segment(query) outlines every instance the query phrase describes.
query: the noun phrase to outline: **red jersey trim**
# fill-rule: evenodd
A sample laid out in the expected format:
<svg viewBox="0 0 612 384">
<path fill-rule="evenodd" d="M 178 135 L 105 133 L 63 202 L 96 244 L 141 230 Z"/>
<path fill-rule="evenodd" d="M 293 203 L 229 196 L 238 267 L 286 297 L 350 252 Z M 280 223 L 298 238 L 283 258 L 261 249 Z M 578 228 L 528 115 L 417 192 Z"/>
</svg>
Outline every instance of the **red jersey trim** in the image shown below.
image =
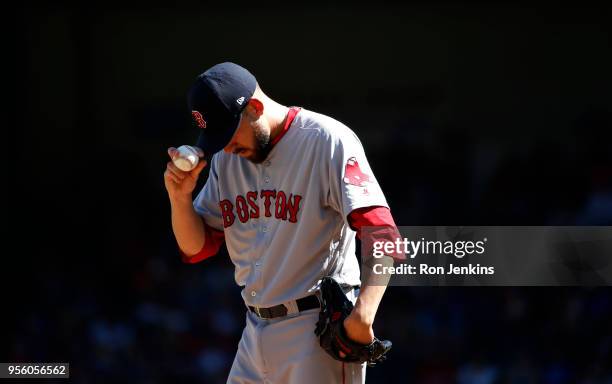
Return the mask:
<svg viewBox="0 0 612 384">
<path fill-rule="evenodd" d="M 369 250 L 373 249 L 373 244 L 380 241 L 385 242 L 394 242 L 398 239 L 401 239 L 401 235 L 396 226 L 390 211 L 387 207 L 377 206 L 372 206 L 353 210 L 348 216 L 348 222 L 350 227 L 357 232 L 357 237 L 362 241 L 362 249 Z M 405 260 L 405 255 L 401 253 L 394 253 L 389 255 L 398 260 Z M 369 230 L 364 238 L 362 238 L 362 227 L 378 227 L 373 230 Z"/>
<path fill-rule="evenodd" d="M 348 221 L 350 228 L 357 232 L 358 239 L 361 235 L 361 228 L 365 226 L 379 226 L 396 227 L 395 223 L 389 209 L 387 207 L 379 206 L 371 206 L 369 207 L 359 208 L 352 211 L 348 216 Z"/>
<path fill-rule="evenodd" d="M 215 229 L 211 227 L 204 223 L 205 231 L 205 243 L 201 250 L 197 254 L 190 256 L 186 254 L 179 248 L 183 262 L 191 264 L 197 263 L 206 259 L 216 254 L 219 250 L 224 241 L 224 232 Z"/>
<path fill-rule="evenodd" d="M 277 144 L 286 133 L 289 129 L 290 126 L 298 112 L 302 109 L 298 107 L 290 107 L 289 111 L 288 111 L 285 124 L 282 131 L 279 134 L 271 143 L 271 147 Z"/>
</svg>

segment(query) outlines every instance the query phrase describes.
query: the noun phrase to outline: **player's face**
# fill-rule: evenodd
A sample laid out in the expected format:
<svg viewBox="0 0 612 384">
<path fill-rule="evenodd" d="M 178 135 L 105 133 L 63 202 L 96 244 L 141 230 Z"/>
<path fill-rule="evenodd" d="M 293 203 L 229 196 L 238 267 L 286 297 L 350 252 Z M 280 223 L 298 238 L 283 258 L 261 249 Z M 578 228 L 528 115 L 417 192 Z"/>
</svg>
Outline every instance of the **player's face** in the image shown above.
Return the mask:
<svg viewBox="0 0 612 384">
<path fill-rule="evenodd" d="M 261 119 L 253 119 L 247 114 L 243 112 L 239 125 L 230 142 L 223 150 L 227 153 L 232 153 L 242 157 L 254 163 L 261 163 L 265 160 L 269 153 L 271 148 L 270 143 L 270 130 L 262 123 Z"/>
</svg>

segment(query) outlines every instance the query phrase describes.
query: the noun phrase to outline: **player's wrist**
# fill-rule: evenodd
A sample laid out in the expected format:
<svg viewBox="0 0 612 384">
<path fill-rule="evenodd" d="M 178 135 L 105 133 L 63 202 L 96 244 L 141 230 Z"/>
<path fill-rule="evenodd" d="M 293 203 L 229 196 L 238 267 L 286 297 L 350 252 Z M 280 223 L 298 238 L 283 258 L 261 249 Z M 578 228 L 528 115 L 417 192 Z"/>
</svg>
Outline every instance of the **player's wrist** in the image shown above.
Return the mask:
<svg viewBox="0 0 612 384">
<path fill-rule="evenodd" d="M 371 343 L 374 337 L 373 329 L 371 324 L 364 322 L 353 313 L 352 313 L 344 320 L 343 324 L 347 335 L 351 340 L 363 344 L 367 344 Z"/>
<path fill-rule="evenodd" d="M 357 303 L 352 312 L 350 316 L 352 318 L 351 320 L 364 326 L 370 327 L 373 325 L 375 314 L 364 305 L 361 303 Z"/>
<path fill-rule="evenodd" d="M 169 195 L 171 205 L 174 207 L 186 206 L 187 205 L 192 206 L 193 202 L 192 195 L 191 193 L 177 193 Z"/>
</svg>

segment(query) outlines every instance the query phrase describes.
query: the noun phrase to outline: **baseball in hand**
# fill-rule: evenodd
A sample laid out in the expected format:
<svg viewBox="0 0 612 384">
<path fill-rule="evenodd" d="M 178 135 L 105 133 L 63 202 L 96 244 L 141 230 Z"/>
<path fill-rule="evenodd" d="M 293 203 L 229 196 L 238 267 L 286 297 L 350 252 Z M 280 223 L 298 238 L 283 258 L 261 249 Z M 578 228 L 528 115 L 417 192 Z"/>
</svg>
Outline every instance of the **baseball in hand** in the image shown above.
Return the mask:
<svg viewBox="0 0 612 384">
<path fill-rule="evenodd" d="M 172 160 L 175 165 L 181 170 L 187 172 L 193 170 L 197 165 L 199 161 L 199 157 L 204 154 L 199 148 L 192 146 L 187 145 L 183 145 L 179 147 L 178 146 L 177 151 Z"/>
</svg>

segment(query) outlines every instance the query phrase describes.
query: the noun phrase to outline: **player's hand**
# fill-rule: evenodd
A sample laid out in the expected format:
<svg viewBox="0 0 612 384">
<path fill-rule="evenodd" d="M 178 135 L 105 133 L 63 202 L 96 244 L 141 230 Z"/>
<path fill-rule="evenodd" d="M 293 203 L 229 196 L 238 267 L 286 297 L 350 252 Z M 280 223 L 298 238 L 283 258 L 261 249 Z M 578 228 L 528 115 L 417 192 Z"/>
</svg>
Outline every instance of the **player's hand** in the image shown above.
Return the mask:
<svg viewBox="0 0 612 384">
<path fill-rule="evenodd" d="M 168 150 L 168 154 L 171 160 L 167 164 L 164 174 L 164 180 L 165 186 L 171 200 L 184 199 L 188 198 L 191 202 L 192 193 L 195 188 L 199 175 L 207 164 L 205 160 L 201 158 L 196 168 L 190 171 L 182 171 L 171 161 L 177 153 L 177 149 L 171 146 Z"/>
<path fill-rule="evenodd" d="M 361 344 L 367 345 L 371 343 L 374 339 L 374 334 L 372 324 L 364 321 L 358 316 L 354 310 L 344 319 L 344 322 L 343 322 L 347 337 L 351 340 Z M 343 354 L 341 350 L 340 352 L 341 356 Z"/>
</svg>

